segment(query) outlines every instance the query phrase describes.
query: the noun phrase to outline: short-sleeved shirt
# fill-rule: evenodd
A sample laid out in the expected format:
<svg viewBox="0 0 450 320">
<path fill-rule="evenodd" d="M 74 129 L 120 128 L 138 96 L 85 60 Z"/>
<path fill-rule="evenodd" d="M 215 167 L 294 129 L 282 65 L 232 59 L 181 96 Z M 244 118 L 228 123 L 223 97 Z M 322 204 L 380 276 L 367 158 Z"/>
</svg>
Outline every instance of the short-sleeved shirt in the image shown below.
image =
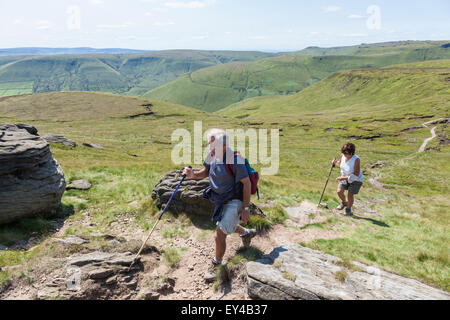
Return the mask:
<svg viewBox="0 0 450 320">
<path fill-rule="evenodd" d="M 204 167 L 209 171 L 209 177 L 210 185 L 213 191 L 219 194 L 229 193 L 235 191 L 235 185 L 240 185 L 240 180 L 241 180 L 249 176 L 246 168 L 245 164 L 235 163 L 233 165 L 234 177 L 227 172 L 226 165 L 226 161 L 219 161 L 214 157 L 208 156 L 204 163 Z M 234 153 L 232 150 L 228 150 L 226 156 L 229 157 L 230 155 L 234 157 Z M 241 196 L 237 198 L 241 198 Z"/>
<path fill-rule="evenodd" d="M 347 176 L 354 175 L 354 171 L 355 161 L 360 158 L 355 154 L 347 162 L 345 157 L 343 154 L 341 157 L 340 167 L 341 169 L 341 175 L 343 176 Z M 357 181 L 362 182 L 363 182 L 364 179 L 363 174 L 361 168 L 360 171 Z"/>
</svg>

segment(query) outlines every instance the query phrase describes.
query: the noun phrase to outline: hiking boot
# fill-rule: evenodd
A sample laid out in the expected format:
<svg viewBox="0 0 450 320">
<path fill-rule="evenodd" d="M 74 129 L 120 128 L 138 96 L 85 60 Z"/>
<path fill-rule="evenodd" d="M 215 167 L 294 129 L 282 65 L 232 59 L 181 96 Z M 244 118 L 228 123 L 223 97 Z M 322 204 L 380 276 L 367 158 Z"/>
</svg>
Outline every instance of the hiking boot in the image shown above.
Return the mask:
<svg viewBox="0 0 450 320">
<path fill-rule="evenodd" d="M 347 204 L 347 202 L 343 202 L 336 208 L 339 210 L 344 210 L 342 209 L 346 208 Z"/>
<path fill-rule="evenodd" d="M 257 235 L 257 231 L 254 229 L 249 229 L 247 234 L 243 235 L 240 236 L 242 240 L 243 245 L 246 247 L 250 246 L 250 245 L 252 238 L 256 236 Z"/>
<path fill-rule="evenodd" d="M 206 272 L 204 276 L 204 280 L 207 282 L 212 282 L 216 280 L 217 276 L 217 270 L 221 265 L 221 263 L 218 263 L 213 259 L 211 264 Z"/>
<path fill-rule="evenodd" d="M 351 208 L 346 208 L 345 211 L 345 215 L 348 216 L 352 216 L 352 213 Z"/>
</svg>

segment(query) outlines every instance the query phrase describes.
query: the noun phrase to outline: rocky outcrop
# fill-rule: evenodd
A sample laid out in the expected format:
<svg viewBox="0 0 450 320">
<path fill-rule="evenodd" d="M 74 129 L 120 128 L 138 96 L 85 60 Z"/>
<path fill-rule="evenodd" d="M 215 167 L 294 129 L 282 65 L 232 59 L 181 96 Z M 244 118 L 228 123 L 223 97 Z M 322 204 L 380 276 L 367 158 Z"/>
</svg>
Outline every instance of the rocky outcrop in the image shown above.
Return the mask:
<svg viewBox="0 0 450 320">
<path fill-rule="evenodd" d="M 49 135 L 44 135 L 42 138 L 48 142 L 51 143 L 59 144 L 71 147 L 75 147 L 77 146 L 76 142 L 67 138 L 62 135 L 56 134 L 51 134 Z"/>
<path fill-rule="evenodd" d="M 36 130 L 33 126 L 21 124 L 17 125 L 3 124 L 0 127 L 0 224 L 11 222 L 18 219 L 42 213 L 48 213 L 59 207 L 66 184 L 63 171 L 56 161 L 52 156 L 48 142 L 38 135 Z"/>
<path fill-rule="evenodd" d="M 201 215 L 211 215 L 214 208 L 214 205 L 208 200 L 203 198 L 203 192 L 205 188 L 209 186 L 209 179 L 204 179 L 202 180 L 185 180 L 175 195 L 170 205 L 170 209 L 175 212 L 180 212 L 193 213 Z M 173 170 L 164 176 L 155 187 L 152 193 L 152 198 L 157 200 L 156 203 L 159 209 L 164 204 L 166 204 L 182 178 L 180 170 Z"/>
<path fill-rule="evenodd" d="M 202 180 L 185 180 L 175 195 L 170 205 L 170 210 L 180 213 L 182 212 L 208 216 L 212 216 L 214 205 L 208 200 L 203 197 L 203 192 L 209 185 L 209 179 L 206 178 Z M 173 170 L 164 176 L 155 187 L 152 193 L 152 198 L 156 200 L 157 208 L 161 208 L 163 204 L 166 204 L 182 178 L 182 170 Z M 252 203 L 250 207 L 251 214 L 254 214 L 264 216 L 263 211 Z"/>
<path fill-rule="evenodd" d="M 97 251 L 93 252 L 70 257 L 68 259 L 68 265 L 82 266 L 95 263 L 102 263 L 110 265 L 130 266 L 134 259 L 134 255 L 130 252 L 118 253 L 109 253 Z"/>
<path fill-rule="evenodd" d="M 67 185 L 66 190 L 76 189 L 74 190 L 87 190 L 91 188 L 92 186 L 92 184 L 88 181 L 85 179 L 81 179 L 79 180 L 72 181 Z"/>
<path fill-rule="evenodd" d="M 288 245 L 274 249 L 271 253 L 256 261 L 247 263 L 248 295 L 254 299 L 278 300 L 283 299 L 322 299 L 339 300 L 343 299 L 358 300 L 369 299 L 410 300 L 431 299 L 450 300 L 450 295 L 444 291 L 426 285 L 416 280 L 407 278 L 356 262 L 345 263 L 339 258 L 295 244 Z"/>
<path fill-rule="evenodd" d="M 83 147 L 84 146 L 100 150 L 104 150 L 104 149 L 101 145 L 93 143 L 83 143 Z"/>
</svg>

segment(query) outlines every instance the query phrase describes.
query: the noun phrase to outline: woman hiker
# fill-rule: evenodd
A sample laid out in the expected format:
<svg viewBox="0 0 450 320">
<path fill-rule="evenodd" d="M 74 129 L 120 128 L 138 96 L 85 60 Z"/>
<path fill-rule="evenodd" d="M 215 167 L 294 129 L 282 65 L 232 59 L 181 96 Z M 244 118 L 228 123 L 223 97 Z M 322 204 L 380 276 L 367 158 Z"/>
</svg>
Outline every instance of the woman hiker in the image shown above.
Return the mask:
<svg viewBox="0 0 450 320">
<path fill-rule="evenodd" d="M 341 149 L 342 155 L 339 160 L 334 159 L 332 163 L 341 167 L 341 176 L 336 179 L 339 183 L 337 193 L 342 202 L 337 208 L 337 209 L 341 210 L 345 208 L 345 214 L 349 216 L 353 214 L 351 210 L 354 202 L 354 195 L 358 194 L 363 182 L 363 174 L 362 174 L 360 158 L 355 153 L 355 145 L 351 143 L 345 143 Z M 348 189 L 348 199 L 347 201 L 344 191 Z"/>
</svg>

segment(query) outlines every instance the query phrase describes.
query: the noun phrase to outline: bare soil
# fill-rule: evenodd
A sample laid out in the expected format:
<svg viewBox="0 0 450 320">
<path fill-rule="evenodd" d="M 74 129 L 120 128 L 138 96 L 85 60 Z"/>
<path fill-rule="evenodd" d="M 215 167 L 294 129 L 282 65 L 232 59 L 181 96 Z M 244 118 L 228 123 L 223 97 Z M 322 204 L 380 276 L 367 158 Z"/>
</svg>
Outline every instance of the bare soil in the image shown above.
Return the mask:
<svg viewBox="0 0 450 320">
<path fill-rule="evenodd" d="M 147 233 L 133 224 L 134 217 L 130 214 L 125 214 L 111 224 L 108 234 L 95 234 L 88 236 L 79 236 L 87 242 L 79 245 L 67 245 L 55 240 L 55 238 L 67 239 L 65 232 L 69 226 L 82 225 L 86 228 L 95 227 L 90 215 L 87 211 L 81 220 L 66 220 L 59 230 L 50 238 L 43 241 L 48 252 L 33 258 L 29 265 L 10 267 L 11 271 L 23 270 L 20 276 L 15 276 L 7 288 L 0 292 L 0 299 L 167 299 L 216 299 L 239 300 L 248 299 L 246 288 L 245 262 L 235 267 L 230 274 L 230 279 L 221 285 L 206 282 L 204 276 L 210 266 L 214 251 L 214 230 L 206 220 L 204 229 L 199 223 L 189 224 L 183 215 L 167 218 L 158 225 L 134 270 L 127 272 L 126 266 L 112 266 L 99 263 L 92 263 L 75 269 L 68 264 L 69 257 L 95 252 L 129 252 L 136 253 Z M 304 228 L 309 225 L 324 222 L 326 219 L 312 203 L 304 201 L 298 206 L 285 209 L 291 217 L 282 225 L 276 225 L 269 231 L 254 238 L 251 245 L 266 254 L 277 247 L 294 242 L 308 242 L 315 239 L 330 239 L 342 236 L 337 231 L 318 228 Z M 224 259 L 225 263 L 235 255 L 237 250 L 243 246 L 239 235 L 235 234 L 227 238 L 227 249 Z M 171 248 L 176 248 L 180 256 L 180 261 L 171 267 L 163 254 Z M 100 279 L 89 278 L 92 272 L 99 272 L 105 269 L 112 270 L 108 276 Z M 81 279 L 81 287 L 71 288 L 70 282 L 77 271 Z M 176 228 L 183 231 L 168 237 L 167 232 Z"/>
</svg>

